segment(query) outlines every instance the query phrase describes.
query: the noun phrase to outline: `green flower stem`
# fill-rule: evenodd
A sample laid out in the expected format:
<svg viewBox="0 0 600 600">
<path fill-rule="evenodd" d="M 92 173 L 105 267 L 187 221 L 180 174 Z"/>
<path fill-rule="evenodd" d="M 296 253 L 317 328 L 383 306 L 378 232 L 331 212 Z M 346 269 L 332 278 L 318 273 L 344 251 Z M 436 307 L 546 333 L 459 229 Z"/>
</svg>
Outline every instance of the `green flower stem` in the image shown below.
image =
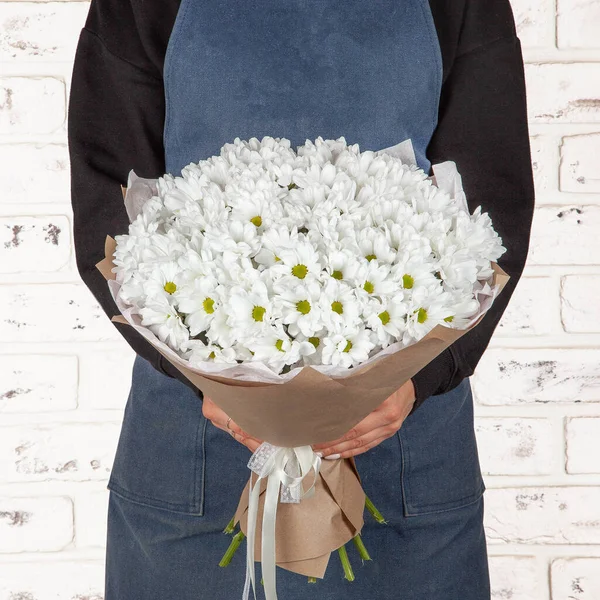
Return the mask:
<svg viewBox="0 0 600 600">
<path fill-rule="evenodd" d="M 308 583 L 317 583 L 317 578 L 315 577 L 308 577 Z"/>
<path fill-rule="evenodd" d="M 362 559 L 367 561 L 372 560 L 361 538 L 360 534 L 358 534 L 352 539 Z"/>
<path fill-rule="evenodd" d="M 339 555 L 345 575 L 345 579 L 352 582 L 355 578 L 346 550 L 345 545 L 342 545 L 338 550 Z"/>
<path fill-rule="evenodd" d="M 368 510 L 375 519 L 378 522 L 382 524 L 387 524 L 387 522 L 382 515 L 377 509 L 369 498 L 365 495 L 365 505 Z"/>
<path fill-rule="evenodd" d="M 233 538 L 226 552 L 221 560 L 219 564 L 220 567 L 226 567 L 230 563 L 233 556 L 241 543 L 245 538 L 245 534 L 240 530 Z"/>
<path fill-rule="evenodd" d="M 230 534 L 234 533 L 235 529 L 235 515 L 234 515 L 226 527 L 222 532 L 226 534 Z"/>
</svg>

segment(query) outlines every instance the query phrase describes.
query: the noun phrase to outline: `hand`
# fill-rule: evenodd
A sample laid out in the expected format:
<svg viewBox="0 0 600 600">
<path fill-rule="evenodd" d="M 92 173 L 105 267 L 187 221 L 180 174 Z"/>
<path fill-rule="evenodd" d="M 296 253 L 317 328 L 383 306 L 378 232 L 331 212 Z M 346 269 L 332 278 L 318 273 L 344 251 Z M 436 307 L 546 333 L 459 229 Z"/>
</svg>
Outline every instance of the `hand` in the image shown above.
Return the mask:
<svg viewBox="0 0 600 600">
<path fill-rule="evenodd" d="M 415 401 L 415 388 L 410 378 L 401 388 L 389 397 L 372 412 L 342 437 L 334 441 L 312 445 L 313 450 L 321 452 L 324 458 L 333 459 L 350 457 L 363 453 L 379 444 L 396 433 L 410 412 Z"/>
<path fill-rule="evenodd" d="M 208 397 L 204 396 L 202 404 L 202 411 L 204 416 L 214 425 L 230 434 L 237 441 L 244 445 L 253 453 L 263 442 L 252 437 L 244 431 L 232 420 L 229 421 L 229 427 L 227 427 L 229 416 L 223 411 Z"/>
</svg>

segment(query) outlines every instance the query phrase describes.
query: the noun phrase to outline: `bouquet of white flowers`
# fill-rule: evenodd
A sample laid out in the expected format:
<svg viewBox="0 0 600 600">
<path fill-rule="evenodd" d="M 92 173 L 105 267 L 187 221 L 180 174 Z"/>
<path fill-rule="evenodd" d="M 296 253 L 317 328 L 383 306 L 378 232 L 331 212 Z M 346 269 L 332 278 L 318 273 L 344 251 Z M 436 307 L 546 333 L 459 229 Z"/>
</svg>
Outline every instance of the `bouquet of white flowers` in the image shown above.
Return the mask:
<svg viewBox="0 0 600 600">
<path fill-rule="evenodd" d="M 274 564 L 321 578 L 330 552 L 360 533 L 365 499 L 353 460 L 343 459 L 324 466 L 309 445 L 339 438 L 457 338 L 477 324 L 509 278 L 494 262 L 505 250 L 487 214 L 478 207 L 471 215 L 453 162 L 434 165 L 434 179 L 417 167 L 409 140 L 385 150 L 360 152 L 358 144 L 348 145 L 345 139 L 307 141 L 294 152 L 288 139 L 267 137 L 225 144 L 218 155 L 183 167 L 180 178 L 168 174 L 151 181 L 130 173 L 124 201 L 131 221 L 128 234 L 107 238 L 106 259 L 97 265 L 105 275 L 122 317 L 114 318 L 129 323 L 252 436 L 265 440 L 248 465 L 259 477 L 248 481 L 235 517 L 248 536 L 247 585 L 254 582 L 254 556 L 261 555 L 267 598 L 275 597 Z M 315 545 L 294 543 L 294 531 L 305 517 L 298 500 L 326 493 L 347 519 L 333 532 L 331 515 L 324 515 L 323 524 L 312 514 Z M 275 536 L 275 515 L 280 484 L 284 506 L 293 502 L 277 525 L 286 535 Z M 255 522 L 260 508 L 269 540 L 260 545 Z M 301 482 L 311 470 L 315 479 L 307 492 Z"/>
</svg>

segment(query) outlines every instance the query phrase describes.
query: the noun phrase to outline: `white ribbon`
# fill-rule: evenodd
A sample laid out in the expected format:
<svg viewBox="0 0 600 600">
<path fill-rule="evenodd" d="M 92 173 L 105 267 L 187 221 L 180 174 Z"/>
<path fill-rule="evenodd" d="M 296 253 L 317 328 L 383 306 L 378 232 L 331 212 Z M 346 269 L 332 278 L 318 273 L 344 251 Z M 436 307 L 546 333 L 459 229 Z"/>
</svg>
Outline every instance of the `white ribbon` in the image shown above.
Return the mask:
<svg viewBox="0 0 600 600">
<path fill-rule="evenodd" d="M 255 534 L 259 500 L 261 479 L 267 479 L 262 526 L 261 549 L 261 565 L 266 600 L 277 600 L 275 576 L 276 572 L 275 531 L 278 497 L 281 483 L 281 503 L 298 503 L 302 499 L 313 495 L 322 459 L 312 450 L 311 446 L 302 446 L 293 448 L 279 447 L 264 441 L 249 460 L 248 467 L 259 476 L 253 487 L 250 475 L 247 529 L 247 545 L 246 578 L 243 594 L 243 600 L 249 600 L 250 584 L 256 600 L 255 567 L 254 562 Z M 310 488 L 304 493 L 302 482 L 312 468 L 314 469 L 314 479 Z"/>
</svg>

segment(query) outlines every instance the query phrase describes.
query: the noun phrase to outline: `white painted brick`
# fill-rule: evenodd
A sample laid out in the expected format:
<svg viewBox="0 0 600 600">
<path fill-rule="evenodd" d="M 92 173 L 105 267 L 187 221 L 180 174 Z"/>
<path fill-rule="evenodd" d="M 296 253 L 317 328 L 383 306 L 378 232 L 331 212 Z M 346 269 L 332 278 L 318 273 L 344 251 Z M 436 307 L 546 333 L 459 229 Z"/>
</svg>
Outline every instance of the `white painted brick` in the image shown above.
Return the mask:
<svg viewBox="0 0 600 600">
<path fill-rule="evenodd" d="M 560 191 L 586 193 L 600 193 L 600 164 L 598 160 L 600 153 L 600 134 L 590 134 L 563 137 L 561 148 L 560 177 Z"/>
<path fill-rule="evenodd" d="M 539 592 L 547 586 L 546 582 L 542 582 L 536 567 L 536 559 L 531 556 L 491 556 L 489 559 L 492 600 L 539 600 L 544 596 Z"/>
<path fill-rule="evenodd" d="M 43 341 L 47 342 L 70 341 L 121 340 L 121 336 L 108 317 L 101 309 L 86 286 L 82 284 L 13 285 L 0 285 L 0 340 L 5 343 L 13 341 L 26 342 Z"/>
<path fill-rule="evenodd" d="M 556 144 L 553 139 L 546 136 L 538 135 L 530 137 L 532 163 L 536 195 L 545 192 L 551 188 L 555 179 L 556 161 Z"/>
<path fill-rule="evenodd" d="M 518 35 L 524 47 L 547 47 L 553 45 L 552 33 L 553 7 L 550 3 L 542 0 L 511 0 L 512 7 Z"/>
<path fill-rule="evenodd" d="M 527 544 L 600 544 L 600 514 L 598 510 L 600 503 L 600 487 L 560 487 L 532 487 L 493 489 L 488 489 L 486 493 L 486 531 L 490 542 L 509 542 Z"/>
<path fill-rule="evenodd" d="M 553 468 L 553 444 L 551 423 L 547 420 L 540 418 L 485 418 L 476 418 L 476 430 L 479 453 L 483 472 L 490 475 L 534 475 L 549 474 Z"/>
<path fill-rule="evenodd" d="M 36 2 L 0 2 L 0 56 L 2 61 L 22 61 L 26 60 L 47 61 L 72 61 L 81 27 L 83 27 L 88 10 L 88 5 L 78 2 L 49 2 L 41 4 Z"/>
<path fill-rule="evenodd" d="M 527 260 L 529 264 L 577 264 L 581 265 L 590 264 L 597 264 L 600 259 L 600 244 L 598 238 L 598 232 L 600 228 L 600 206 L 587 205 L 562 207 L 550 206 L 536 208 L 532 227 L 530 248 Z"/>
<path fill-rule="evenodd" d="M 584 417 L 568 419 L 566 425 L 566 437 L 567 459 L 566 468 L 568 473 L 592 473 L 596 474 L 600 473 L 600 418 Z"/>
<path fill-rule="evenodd" d="M 68 560 L 70 561 L 0 563 L 0 600 L 103 600 L 104 584 L 104 560 L 94 561 Z"/>
<path fill-rule="evenodd" d="M 78 363 L 76 356 L 44 355 L 0 355 L 0 414 L 7 413 L 38 413 L 52 411 L 70 410 L 77 407 Z"/>
<path fill-rule="evenodd" d="M 568 275 L 561 278 L 561 315 L 564 328 L 566 332 L 579 332 L 583 333 L 600 332 L 600 287 L 600 275 Z"/>
<path fill-rule="evenodd" d="M 551 587 L 553 600 L 598 600 L 600 588 L 600 558 L 561 558 L 553 561 L 551 567 Z"/>
<path fill-rule="evenodd" d="M 113 463 L 119 434 L 120 426 L 114 423 L 75 423 L 62 425 L 13 426 L 0 428 L 0 481 L 13 482 L 56 480 L 83 481 L 94 480 L 107 480 Z"/>
<path fill-rule="evenodd" d="M 59 202 L 66 203 L 70 202 L 69 159 L 68 150 L 65 145 L 55 144 L 36 145 L 32 144 L 0 144 L 0 179 L 3 183 L 3 190 L 0 196 L 0 203 L 12 203 L 17 204 Z"/>
<path fill-rule="evenodd" d="M 600 349 L 547 349 L 543 348 L 527 349 L 516 349 L 512 348 L 490 349 L 484 353 L 471 379 L 474 397 L 480 404 L 493 406 L 504 405 L 520 405 L 529 403 L 584 402 L 600 402 Z"/>
<path fill-rule="evenodd" d="M 557 39 L 559 48 L 563 49 L 570 48 L 600 48 L 600 43 L 598 26 L 600 22 L 600 4 L 595 0 L 557 0 Z"/>
<path fill-rule="evenodd" d="M 39 496 L 34 498 L 6 497 L 0 497 L 0 554 L 32 551 L 58 551 L 63 549 L 71 543 L 73 536 L 73 509 L 71 499 L 66 497 L 51 497 Z"/>
<path fill-rule="evenodd" d="M 554 298 L 558 299 L 558 291 L 554 283 L 550 278 L 540 277 L 528 277 L 522 276 L 519 281 L 495 331 L 493 336 L 528 335 L 542 335 L 551 332 L 559 322 L 559 315 L 556 307 L 558 303 L 551 300 Z"/>
<path fill-rule="evenodd" d="M 48 216 L 19 216 L 0 218 L 0 273 L 13 273 L 57 271 L 68 265 L 71 252 L 71 246 L 70 223 L 67 217 L 62 215 L 54 215 Z"/>
<path fill-rule="evenodd" d="M 526 64 L 529 115 L 533 122 L 548 123 L 558 122 L 563 123 L 580 123 L 585 122 L 596 123 L 600 121 L 600 65 L 592 63 L 557 63 L 539 64 Z"/>
<path fill-rule="evenodd" d="M 107 517 L 109 493 L 106 489 L 105 491 L 85 494 L 77 494 L 75 501 L 75 544 L 77 548 L 92 548 L 90 547 L 103 548 L 106 546 L 107 522 Z"/>
<path fill-rule="evenodd" d="M 81 354 L 80 360 L 80 386 L 79 390 L 80 406 L 98 409 L 114 409 L 123 410 L 126 403 L 131 385 L 133 362 L 136 355 L 126 342 L 122 342 L 122 349 Z"/>
<path fill-rule="evenodd" d="M 0 79 L 0 134 L 45 134 L 52 133 L 64 125 L 66 114 L 66 94 L 64 82 L 56 78 L 50 77 L 6 77 Z"/>
</svg>

